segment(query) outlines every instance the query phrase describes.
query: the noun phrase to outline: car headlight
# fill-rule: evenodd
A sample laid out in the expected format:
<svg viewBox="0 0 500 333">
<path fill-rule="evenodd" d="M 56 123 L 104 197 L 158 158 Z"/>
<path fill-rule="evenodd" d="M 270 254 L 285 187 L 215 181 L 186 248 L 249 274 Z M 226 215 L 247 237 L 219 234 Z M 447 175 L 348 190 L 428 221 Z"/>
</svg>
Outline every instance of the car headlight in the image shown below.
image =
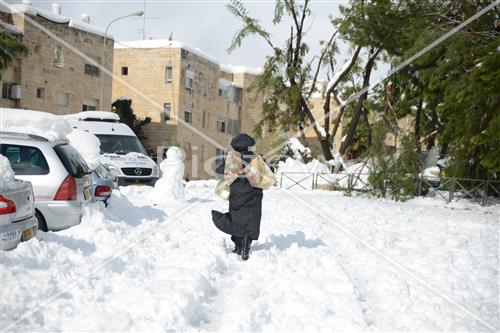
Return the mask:
<svg viewBox="0 0 500 333">
<path fill-rule="evenodd" d="M 113 177 L 117 177 L 121 174 L 119 169 L 112 165 L 107 164 L 106 166 L 108 169 L 110 173 Z"/>
</svg>

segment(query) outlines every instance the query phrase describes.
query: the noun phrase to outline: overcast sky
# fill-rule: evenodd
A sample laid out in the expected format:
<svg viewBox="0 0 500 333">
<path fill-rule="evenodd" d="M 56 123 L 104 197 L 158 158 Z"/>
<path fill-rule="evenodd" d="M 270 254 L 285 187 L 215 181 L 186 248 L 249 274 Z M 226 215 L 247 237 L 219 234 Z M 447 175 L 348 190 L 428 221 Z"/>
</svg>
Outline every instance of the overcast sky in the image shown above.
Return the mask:
<svg viewBox="0 0 500 333">
<path fill-rule="evenodd" d="M 243 65 L 256 67 L 263 65 L 266 55 L 270 53 L 270 47 L 260 39 L 252 37 L 247 39 L 241 48 L 229 55 L 226 51 L 235 32 L 241 27 L 241 23 L 227 10 L 226 5 L 229 1 L 183 1 L 151 0 L 146 3 L 146 38 L 168 38 L 171 32 L 174 39 L 198 48 L 214 57 L 224 64 Z M 92 24 L 104 27 L 113 19 L 139 10 L 143 10 L 145 2 L 137 0 L 117 0 L 101 1 L 89 0 L 85 1 L 73 0 L 57 1 L 33 0 L 33 5 L 51 11 L 51 3 L 56 2 L 61 4 L 63 15 L 76 19 L 83 13 L 90 14 Z M 312 1 L 311 9 L 313 13 L 307 25 L 309 26 L 308 39 L 312 55 L 319 52 L 319 40 L 328 39 L 333 29 L 328 16 L 339 17 L 339 5 L 348 3 L 345 1 L 319 1 Z M 272 19 L 274 7 L 274 1 L 246 1 L 245 4 L 254 17 L 258 18 L 262 25 L 272 32 L 274 38 L 280 46 L 290 33 L 289 25 L 283 24 L 277 28 L 272 26 Z M 109 29 L 116 41 L 138 40 L 142 39 L 143 18 L 127 18 L 116 22 Z M 343 50 L 343 54 L 339 60 L 340 64 L 348 57 L 347 50 Z"/>
</svg>

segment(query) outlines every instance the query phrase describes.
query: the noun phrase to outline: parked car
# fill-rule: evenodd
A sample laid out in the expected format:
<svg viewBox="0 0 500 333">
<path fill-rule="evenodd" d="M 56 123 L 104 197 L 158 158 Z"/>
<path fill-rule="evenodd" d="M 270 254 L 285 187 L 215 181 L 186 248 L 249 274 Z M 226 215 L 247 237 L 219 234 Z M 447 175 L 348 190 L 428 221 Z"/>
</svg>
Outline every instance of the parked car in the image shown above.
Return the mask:
<svg viewBox="0 0 500 333">
<path fill-rule="evenodd" d="M 98 111 L 87 111 L 64 116 L 62 117 L 69 121 L 72 127 L 88 131 L 97 136 L 101 144 L 101 161 L 118 180 L 118 185 L 154 185 L 159 177 L 159 169 L 155 162 L 149 157 L 146 150 L 139 139 L 134 133 L 126 124 L 120 123 L 118 115 L 112 112 Z"/>
<path fill-rule="evenodd" d="M 93 199 L 97 201 L 106 201 L 111 195 L 113 189 L 117 188 L 117 178 L 111 174 L 111 173 L 103 164 L 99 164 L 96 169 L 94 169 L 91 175 L 93 191 Z"/>
<path fill-rule="evenodd" d="M 34 196 L 32 187 L 29 182 L 20 180 L 14 180 L 11 182 L 0 181 L 0 250 L 10 250 L 15 248 L 22 241 L 26 241 L 36 236 L 37 230 L 37 220 L 35 217 Z"/>
<path fill-rule="evenodd" d="M 35 214 L 38 224 L 38 228 L 44 231 L 51 230 L 58 231 L 79 224 L 82 216 L 82 205 L 92 199 L 92 188 L 89 168 L 79 153 L 70 145 L 63 141 L 50 141 L 45 138 L 34 135 L 4 132 L 0 132 L 1 140 L 0 144 L 1 154 L 8 158 L 11 166 L 15 173 L 16 178 L 32 182 L 35 199 Z"/>
</svg>

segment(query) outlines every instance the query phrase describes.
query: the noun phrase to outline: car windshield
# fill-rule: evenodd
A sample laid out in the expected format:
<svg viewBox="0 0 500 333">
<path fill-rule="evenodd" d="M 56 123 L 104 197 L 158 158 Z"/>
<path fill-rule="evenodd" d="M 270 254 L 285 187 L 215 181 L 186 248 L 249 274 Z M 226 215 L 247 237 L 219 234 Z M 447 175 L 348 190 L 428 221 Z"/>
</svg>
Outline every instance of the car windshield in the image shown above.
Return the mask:
<svg viewBox="0 0 500 333">
<path fill-rule="evenodd" d="M 102 153 L 107 153 L 114 154 L 125 155 L 131 152 L 139 153 L 147 155 L 146 151 L 142 144 L 138 138 L 134 136 L 114 135 L 103 135 L 99 134 L 95 136 L 99 138 L 101 144 L 100 148 Z"/>
</svg>

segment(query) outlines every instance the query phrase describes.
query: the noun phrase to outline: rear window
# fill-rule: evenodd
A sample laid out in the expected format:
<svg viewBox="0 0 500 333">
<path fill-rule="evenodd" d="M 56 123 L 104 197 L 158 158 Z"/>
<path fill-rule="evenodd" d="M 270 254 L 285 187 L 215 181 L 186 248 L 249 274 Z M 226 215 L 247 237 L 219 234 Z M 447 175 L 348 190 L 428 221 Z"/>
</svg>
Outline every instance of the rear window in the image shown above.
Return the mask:
<svg viewBox="0 0 500 333">
<path fill-rule="evenodd" d="M 48 174 L 50 170 L 47 162 L 42 152 L 37 147 L 19 145 L 3 144 L 1 146 L 2 155 L 8 158 L 11 166 L 16 175 L 44 175 Z"/>
<path fill-rule="evenodd" d="M 65 168 L 70 175 L 78 178 L 90 173 L 90 170 L 82 156 L 77 152 L 75 148 L 67 144 L 62 145 L 54 146 L 54 150 L 62 162 Z"/>
</svg>

